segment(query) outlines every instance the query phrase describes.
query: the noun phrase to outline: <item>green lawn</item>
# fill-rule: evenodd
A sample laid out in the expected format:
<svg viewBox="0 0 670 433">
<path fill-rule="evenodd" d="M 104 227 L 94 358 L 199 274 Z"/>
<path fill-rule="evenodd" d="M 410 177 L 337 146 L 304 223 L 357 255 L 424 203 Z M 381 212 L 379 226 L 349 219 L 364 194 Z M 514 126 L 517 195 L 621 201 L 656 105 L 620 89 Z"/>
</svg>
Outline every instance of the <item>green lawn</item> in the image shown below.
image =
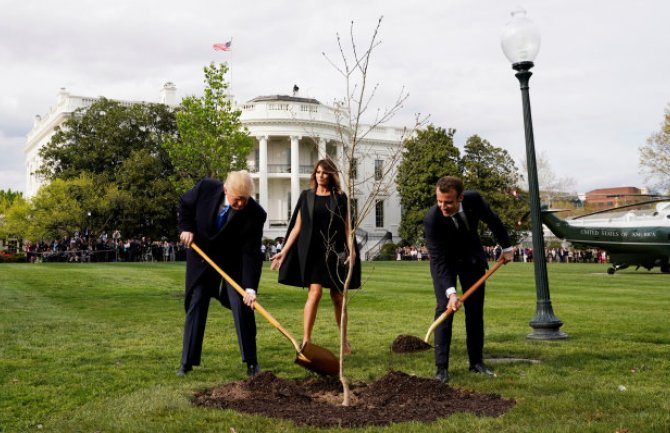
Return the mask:
<svg viewBox="0 0 670 433">
<path fill-rule="evenodd" d="M 194 391 L 245 378 L 229 312 L 212 303 L 205 341 L 202 366 L 183 379 L 174 374 L 180 358 L 183 317 L 183 263 L 171 264 L 0 264 L 0 432 L 231 432 L 332 431 L 293 427 L 293 423 L 225 411 L 193 407 L 188 401 Z M 458 312 L 451 361 L 451 385 L 516 399 L 516 406 L 499 419 L 459 414 L 430 424 L 409 423 L 357 431 L 383 432 L 670 432 L 670 275 L 630 270 L 606 276 L 606 265 L 548 264 L 553 308 L 569 338 L 561 341 L 533 341 L 526 338 L 536 305 L 532 264 L 511 263 L 495 273 L 487 285 L 485 356 L 533 359 L 541 362 L 494 364 L 499 377 L 491 379 L 467 372 L 462 315 Z M 427 263 L 381 262 L 364 264 L 365 289 L 354 294 L 350 306 L 350 338 L 355 353 L 347 360 L 348 375 L 355 381 L 370 381 L 393 369 L 428 377 L 434 373 L 432 352 L 400 355 L 389 352 L 390 344 L 398 334 L 424 335 L 433 318 L 434 299 Z M 259 300 L 298 340 L 301 336 L 304 290 L 277 285 L 277 274 L 265 268 Z M 260 367 L 284 378 L 302 378 L 308 373 L 293 363 L 294 348 L 258 315 Z M 335 350 L 337 333 L 329 298 L 325 296 L 314 334 L 315 343 Z"/>
</svg>

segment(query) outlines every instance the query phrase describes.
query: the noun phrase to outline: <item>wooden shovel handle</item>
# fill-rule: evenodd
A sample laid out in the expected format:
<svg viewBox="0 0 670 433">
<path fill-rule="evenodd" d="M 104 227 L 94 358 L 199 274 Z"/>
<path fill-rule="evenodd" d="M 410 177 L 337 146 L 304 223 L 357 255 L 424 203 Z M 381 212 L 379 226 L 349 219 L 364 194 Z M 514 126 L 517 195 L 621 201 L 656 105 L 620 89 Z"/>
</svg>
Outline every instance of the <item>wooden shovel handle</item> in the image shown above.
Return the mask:
<svg viewBox="0 0 670 433">
<path fill-rule="evenodd" d="M 459 298 L 460 303 L 464 301 L 476 290 L 497 270 L 506 262 L 499 260 L 493 266 Z M 430 326 L 424 339 L 424 342 L 428 343 L 430 336 L 434 331 L 436 327 L 440 325 L 447 317 L 453 313 L 453 311 L 450 306 L 446 311 L 441 314 Z"/>
<path fill-rule="evenodd" d="M 294 347 L 296 352 L 300 353 L 301 349 L 294 337 L 258 302 L 254 301 L 254 309 L 260 313 L 264 318 L 290 341 Z M 208 256 L 198 245 L 193 242 L 189 245 L 194 250 L 218 272 L 243 298 L 246 294 L 245 290 L 226 273 L 212 260 Z"/>
</svg>

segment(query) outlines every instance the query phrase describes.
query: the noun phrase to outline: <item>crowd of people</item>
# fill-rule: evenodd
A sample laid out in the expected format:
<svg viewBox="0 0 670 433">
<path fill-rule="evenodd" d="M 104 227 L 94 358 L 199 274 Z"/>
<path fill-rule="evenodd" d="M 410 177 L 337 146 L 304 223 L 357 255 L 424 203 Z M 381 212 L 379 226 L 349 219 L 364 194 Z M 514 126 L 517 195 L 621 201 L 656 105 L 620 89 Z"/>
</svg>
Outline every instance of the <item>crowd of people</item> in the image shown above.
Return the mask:
<svg viewBox="0 0 670 433">
<path fill-rule="evenodd" d="M 26 242 L 23 247 L 28 262 L 32 263 L 45 262 L 65 262 L 76 263 L 99 262 L 169 262 L 185 260 L 185 246 L 167 239 L 155 240 L 145 237 L 123 239 L 117 229 L 111 237 L 104 232 L 98 236 L 82 235 L 78 232 L 69 237 L 47 241 Z"/>
<path fill-rule="evenodd" d="M 607 251 L 600 249 L 586 249 L 566 248 L 563 247 L 559 248 L 545 248 L 545 256 L 548 263 L 598 263 L 603 264 L 608 262 Z M 408 246 L 396 248 L 396 261 L 422 261 L 430 259 L 427 247 L 423 245 L 418 246 Z M 519 245 L 513 248 L 513 262 L 533 262 L 533 249 Z M 497 261 L 502 253 L 502 248 L 498 245 L 494 246 L 484 246 L 484 250 L 487 256 L 489 261 Z"/>
<path fill-rule="evenodd" d="M 146 237 L 121 239 L 120 235 L 111 238 L 104 232 L 98 237 L 82 235 L 76 232 L 73 236 L 49 241 L 28 241 L 23 247 L 28 262 L 72 262 L 76 263 L 97 262 L 165 262 L 184 261 L 186 257 L 186 246 L 179 242 L 169 241 L 165 238 L 161 240 L 152 240 Z M 594 263 L 607 264 L 609 259 L 606 251 L 601 249 L 581 249 L 560 247 L 560 248 L 545 248 L 545 256 L 548 263 Z M 395 261 L 426 261 L 430 259 L 427 247 L 423 245 L 398 247 L 395 251 Z M 268 244 L 261 244 L 261 252 L 264 261 L 268 261 L 283 249 L 282 238 Z M 513 262 L 533 262 L 533 249 L 519 245 L 514 247 Z M 489 261 L 495 261 L 499 259 L 502 249 L 497 245 L 484 247 Z M 118 229 L 113 232 L 118 235 Z"/>
</svg>

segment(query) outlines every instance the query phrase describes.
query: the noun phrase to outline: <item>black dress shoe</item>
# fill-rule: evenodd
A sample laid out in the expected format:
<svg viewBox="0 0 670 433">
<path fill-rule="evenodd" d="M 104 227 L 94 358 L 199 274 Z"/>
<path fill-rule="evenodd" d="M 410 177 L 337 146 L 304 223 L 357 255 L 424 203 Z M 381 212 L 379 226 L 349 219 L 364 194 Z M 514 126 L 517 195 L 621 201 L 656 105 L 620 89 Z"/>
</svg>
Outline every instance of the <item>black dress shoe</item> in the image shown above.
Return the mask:
<svg viewBox="0 0 670 433">
<path fill-rule="evenodd" d="M 496 375 L 493 370 L 492 370 L 484 364 L 480 362 L 470 366 L 469 370 L 476 373 L 481 373 L 491 377 L 495 377 Z"/>
<path fill-rule="evenodd" d="M 247 375 L 250 377 L 252 377 L 260 373 L 260 368 L 258 364 L 248 364 L 247 369 Z"/>
<path fill-rule="evenodd" d="M 188 372 L 192 371 L 192 366 L 187 364 L 182 364 L 176 372 L 177 376 L 185 376 Z"/>
<path fill-rule="evenodd" d="M 438 368 L 435 377 L 435 379 L 443 383 L 447 383 L 449 379 L 449 375 L 447 369 L 445 368 Z"/>
</svg>

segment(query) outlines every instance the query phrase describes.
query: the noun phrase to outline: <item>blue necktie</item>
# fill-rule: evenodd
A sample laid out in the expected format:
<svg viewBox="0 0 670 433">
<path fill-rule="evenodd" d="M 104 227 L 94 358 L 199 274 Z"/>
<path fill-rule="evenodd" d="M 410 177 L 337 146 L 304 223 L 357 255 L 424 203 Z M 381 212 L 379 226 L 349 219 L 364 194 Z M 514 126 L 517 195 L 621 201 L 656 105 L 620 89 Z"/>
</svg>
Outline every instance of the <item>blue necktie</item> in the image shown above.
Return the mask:
<svg viewBox="0 0 670 433">
<path fill-rule="evenodd" d="M 217 230 L 221 230 L 225 223 L 227 218 L 228 211 L 230 207 L 229 205 L 225 205 L 220 211 L 217 216 Z"/>
</svg>

